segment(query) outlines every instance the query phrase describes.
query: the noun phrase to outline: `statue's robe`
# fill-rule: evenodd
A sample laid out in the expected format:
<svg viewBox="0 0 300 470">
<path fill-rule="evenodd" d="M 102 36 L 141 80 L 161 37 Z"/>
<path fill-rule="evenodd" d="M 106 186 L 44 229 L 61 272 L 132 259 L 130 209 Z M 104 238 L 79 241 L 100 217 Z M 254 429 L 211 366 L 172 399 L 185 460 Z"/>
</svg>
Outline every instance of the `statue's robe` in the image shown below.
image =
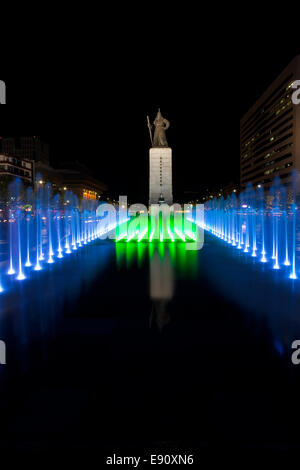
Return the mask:
<svg viewBox="0 0 300 470">
<path fill-rule="evenodd" d="M 155 128 L 153 142 L 153 147 L 168 147 L 168 144 L 166 139 L 165 130 L 169 128 L 170 124 L 168 120 L 163 118 L 164 119 L 155 119 L 154 124 Z"/>
</svg>

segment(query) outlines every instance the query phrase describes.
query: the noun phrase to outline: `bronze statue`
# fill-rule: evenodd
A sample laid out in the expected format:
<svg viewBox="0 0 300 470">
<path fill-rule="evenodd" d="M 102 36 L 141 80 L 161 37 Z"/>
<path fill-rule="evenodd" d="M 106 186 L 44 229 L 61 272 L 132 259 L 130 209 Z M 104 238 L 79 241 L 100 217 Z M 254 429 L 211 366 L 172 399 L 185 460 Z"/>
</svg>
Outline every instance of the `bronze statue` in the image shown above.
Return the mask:
<svg viewBox="0 0 300 470">
<path fill-rule="evenodd" d="M 149 117 L 147 115 L 147 119 L 150 135 L 150 136 L 152 147 L 168 147 L 168 144 L 166 138 L 165 132 L 170 126 L 170 124 L 168 120 L 162 117 L 160 110 L 158 108 L 158 112 L 154 121 L 154 136 L 152 139 L 152 126 L 150 123 Z"/>
</svg>

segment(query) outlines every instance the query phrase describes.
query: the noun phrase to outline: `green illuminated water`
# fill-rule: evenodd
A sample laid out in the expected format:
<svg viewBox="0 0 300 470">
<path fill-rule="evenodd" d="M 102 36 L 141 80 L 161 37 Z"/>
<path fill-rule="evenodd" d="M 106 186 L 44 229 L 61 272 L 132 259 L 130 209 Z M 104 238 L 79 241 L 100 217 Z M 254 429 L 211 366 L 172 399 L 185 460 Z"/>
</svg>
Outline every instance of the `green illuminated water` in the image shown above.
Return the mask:
<svg viewBox="0 0 300 470">
<path fill-rule="evenodd" d="M 136 243 L 147 242 L 151 243 L 157 241 L 161 243 L 166 242 L 190 242 L 198 240 L 198 233 L 197 226 L 193 223 L 187 220 L 183 220 L 181 216 L 177 217 L 172 215 L 166 217 L 159 213 L 156 217 L 152 217 L 152 215 L 148 221 L 148 214 L 140 215 L 133 219 L 118 226 L 116 242 L 121 243 L 135 242 Z"/>
<path fill-rule="evenodd" d="M 116 261 L 118 270 L 124 269 L 130 269 L 135 267 L 140 268 L 145 268 L 148 264 L 151 271 L 153 268 L 158 270 L 164 267 L 164 265 L 168 265 L 177 278 L 195 278 L 197 270 L 197 261 L 198 259 L 196 250 L 186 250 L 186 243 L 180 242 L 174 244 L 171 242 L 166 243 L 154 242 L 150 244 L 142 243 L 116 243 Z"/>
</svg>

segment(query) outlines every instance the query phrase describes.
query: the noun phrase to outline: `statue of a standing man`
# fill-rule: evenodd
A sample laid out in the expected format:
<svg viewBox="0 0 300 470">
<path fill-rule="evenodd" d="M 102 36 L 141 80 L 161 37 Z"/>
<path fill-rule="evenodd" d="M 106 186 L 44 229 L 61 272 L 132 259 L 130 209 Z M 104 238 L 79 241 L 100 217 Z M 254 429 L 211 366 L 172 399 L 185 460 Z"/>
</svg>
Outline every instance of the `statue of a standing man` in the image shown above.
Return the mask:
<svg viewBox="0 0 300 470">
<path fill-rule="evenodd" d="M 158 108 L 158 112 L 154 121 L 154 135 L 152 143 L 152 147 L 168 147 L 168 144 L 166 138 L 165 132 L 170 126 L 170 124 L 168 120 L 162 117 L 160 110 Z M 150 124 L 149 129 L 151 134 L 151 130 L 152 126 Z"/>
</svg>

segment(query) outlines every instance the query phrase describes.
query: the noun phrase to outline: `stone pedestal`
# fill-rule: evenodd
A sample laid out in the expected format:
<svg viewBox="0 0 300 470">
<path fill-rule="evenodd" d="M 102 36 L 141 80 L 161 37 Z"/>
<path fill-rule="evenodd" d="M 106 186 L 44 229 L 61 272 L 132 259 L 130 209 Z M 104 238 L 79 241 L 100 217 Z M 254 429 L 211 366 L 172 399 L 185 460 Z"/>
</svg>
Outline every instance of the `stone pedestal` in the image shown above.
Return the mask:
<svg viewBox="0 0 300 470">
<path fill-rule="evenodd" d="M 149 182 L 149 204 L 159 204 L 161 197 L 163 198 L 165 203 L 170 205 L 173 203 L 172 184 L 172 150 L 168 147 L 157 147 L 150 149 L 149 160 L 149 167 L 150 171 Z"/>
<path fill-rule="evenodd" d="M 6 104 L 6 89 L 5 84 L 4 82 L 0 80 L 0 104 Z"/>
</svg>

